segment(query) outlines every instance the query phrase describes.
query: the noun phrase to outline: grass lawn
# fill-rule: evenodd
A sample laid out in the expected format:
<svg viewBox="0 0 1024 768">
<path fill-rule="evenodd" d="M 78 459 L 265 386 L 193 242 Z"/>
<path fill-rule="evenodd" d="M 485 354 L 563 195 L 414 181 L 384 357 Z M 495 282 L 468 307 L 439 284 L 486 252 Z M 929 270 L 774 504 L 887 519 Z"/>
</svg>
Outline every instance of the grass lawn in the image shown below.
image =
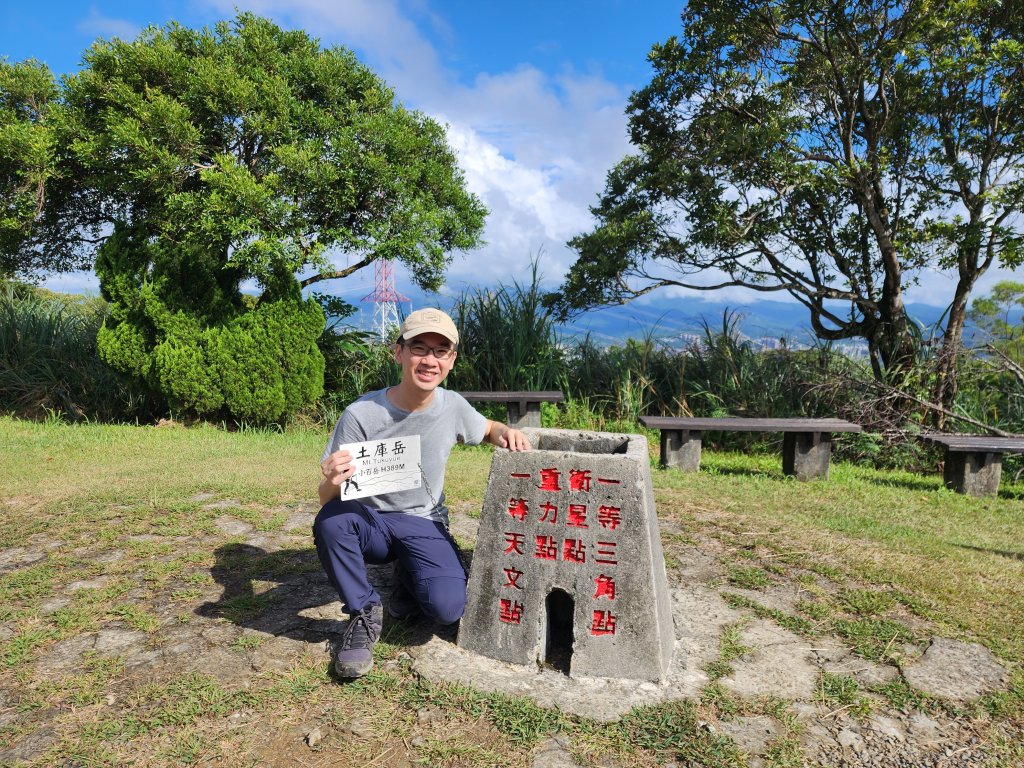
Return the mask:
<svg viewBox="0 0 1024 768">
<path fill-rule="evenodd" d="M 306 655 L 288 669 L 254 676 L 251 686 L 236 690 L 192 672 L 139 682 L 113 657 L 87 654 L 81 668 L 57 675 L 41 673 L 37 662 L 50 650 L 83 634 L 117 626 L 144 635 L 155 649 L 166 635 L 193 622 L 200 596 L 217 587 L 210 574 L 217 564 L 215 552 L 194 543 L 217 535 L 225 513 L 265 533 L 285 533 L 290 513 L 313 502 L 326 433 L 254 431 L 229 433 L 215 428 L 150 427 L 42 424 L 0 419 L 0 754 L 45 725 L 54 735 L 27 765 L 401 765 L 410 749 L 422 765 L 528 765 L 531 748 L 545 735 L 560 731 L 582 765 L 657 765 L 672 761 L 710 766 L 746 766 L 747 758 L 698 724 L 710 715 L 725 717 L 731 704 L 712 691 L 702 700 L 638 710 L 615 725 L 602 725 L 538 708 L 529 702 L 416 679 L 409 671 L 399 635 L 378 645 L 378 671 L 352 685 L 332 681 L 324 655 Z M 807 635 L 838 634 L 868 659 L 894 655 L 894 640 L 909 642 L 934 634 L 983 643 L 1014 671 L 1009 692 L 983 700 L 975 714 L 1019 727 L 1024 718 L 1024 486 L 1004 483 L 998 498 L 973 499 L 943 489 L 939 478 L 835 464 L 829 481 L 801 483 L 782 477 L 778 456 L 707 453 L 700 473 L 654 470 L 655 495 L 670 571 L 691 546 L 711 542 L 727 570 L 726 585 L 764 593 L 783 583 L 806 584 L 806 599 L 789 615 L 737 597 L 735 603 Z M 485 488 L 491 448 L 459 448 L 450 461 L 446 492 L 451 508 L 479 509 Z M 364 731 L 348 741 L 286 747 L 267 736 L 317 723 L 326 731 L 356 727 Z M 309 532 L 293 531 L 306 537 L 279 564 L 282 571 L 316 569 Z M 768 766 L 802 766 L 795 739 L 783 739 L 763 757 Z M 1019 745 L 1003 745 L 993 749 L 993 765 L 1015 765 L 1024 755 Z M 230 640 L 236 650 L 252 650 L 269 640 L 249 631 Z M 925 708 L 942 706 L 893 689 L 885 694 Z M 259 584 L 236 611 L 261 610 Z M 743 651 L 723 644 L 721 668 Z M 54 609 L 53 596 L 71 595 Z M 232 500 L 228 509 L 209 500 Z"/>
</svg>

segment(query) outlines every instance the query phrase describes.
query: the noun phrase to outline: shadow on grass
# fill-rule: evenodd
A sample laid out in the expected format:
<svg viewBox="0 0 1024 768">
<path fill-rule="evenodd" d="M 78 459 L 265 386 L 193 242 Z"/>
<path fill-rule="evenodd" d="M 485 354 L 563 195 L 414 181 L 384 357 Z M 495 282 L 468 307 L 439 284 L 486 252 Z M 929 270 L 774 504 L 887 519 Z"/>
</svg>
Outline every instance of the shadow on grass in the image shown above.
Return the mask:
<svg viewBox="0 0 1024 768">
<path fill-rule="evenodd" d="M 986 548 L 963 544 L 953 544 L 960 548 L 967 549 L 983 553 L 997 555 L 1011 559 L 1021 560 L 1024 561 L 1024 552 L 1015 552 Z"/>
<path fill-rule="evenodd" d="M 1016 488 L 1012 490 L 1004 489 L 999 490 L 998 495 L 999 499 L 1015 500 L 1018 501 L 1024 500 L 1024 491 Z"/>
<path fill-rule="evenodd" d="M 764 478 L 782 481 L 790 479 L 782 473 L 781 467 L 775 468 L 755 468 L 739 466 L 712 464 L 714 465 L 703 466 L 697 471 L 710 476 L 731 476 Z M 675 472 L 681 475 L 692 474 L 692 472 L 684 472 L 673 467 L 665 468 L 660 466 L 657 471 L 666 472 Z"/>
<path fill-rule="evenodd" d="M 216 560 L 210 574 L 223 589 L 220 599 L 199 606 L 195 613 L 206 618 L 223 619 L 237 625 L 272 635 L 312 643 L 334 640 L 344 627 L 343 620 L 323 616 L 329 612 L 333 613 L 339 599 L 322 570 L 314 549 L 285 549 L 269 552 L 250 544 L 230 543 L 215 549 Z M 432 635 L 454 640 L 455 629 L 440 627 L 428 621 L 391 621 L 386 613 L 383 640 L 407 647 L 426 643 Z M 390 595 L 394 585 L 392 565 L 367 566 L 370 581 L 381 596 Z"/>
<path fill-rule="evenodd" d="M 917 479 L 887 479 L 875 477 L 865 477 L 865 482 L 885 487 L 896 487 L 914 491 L 936 492 L 945 488 L 943 481 L 929 480 L 925 478 Z M 1024 492 L 1015 488 L 1013 490 L 1005 489 L 1000 489 L 996 497 L 1002 500 L 1024 500 Z"/>
<path fill-rule="evenodd" d="M 941 484 L 936 484 L 935 480 L 929 480 L 925 478 L 917 479 L 898 479 L 875 477 L 865 477 L 864 481 L 878 486 L 890 488 L 900 488 L 913 491 L 935 492 L 943 488 Z"/>
</svg>

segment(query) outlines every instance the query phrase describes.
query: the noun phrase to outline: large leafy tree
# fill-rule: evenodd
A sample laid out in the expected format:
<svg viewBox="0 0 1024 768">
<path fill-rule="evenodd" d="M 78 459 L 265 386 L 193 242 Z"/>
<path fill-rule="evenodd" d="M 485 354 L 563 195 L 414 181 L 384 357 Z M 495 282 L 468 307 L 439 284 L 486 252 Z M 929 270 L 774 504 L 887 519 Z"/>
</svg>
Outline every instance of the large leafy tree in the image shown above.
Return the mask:
<svg viewBox="0 0 1024 768">
<path fill-rule="evenodd" d="M 381 80 L 344 48 L 324 49 L 304 32 L 284 30 L 265 19 L 244 13 L 211 29 L 194 30 L 175 24 L 146 30 L 135 41 L 100 40 L 85 52 L 83 70 L 69 77 L 45 114 L 53 158 L 41 208 L 28 235 L 10 241 L 12 262 L 30 266 L 44 253 L 51 264 L 94 264 L 112 313 L 99 337 L 101 354 L 116 368 L 146 378 L 177 410 L 205 414 L 221 412 L 252 420 L 276 419 L 317 395 L 322 384 L 323 360 L 314 343 L 325 323 L 320 309 L 301 299 L 300 288 L 325 280 L 342 278 L 382 257 L 401 261 L 421 287 L 436 290 L 455 251 L 478 245 L 486 210 L 467 189 L 442 127 L 425 115 L 405 109 Z M 241 293 L 242 283 L 259 289 L 255 303 Z M 348 259 L 343 269 L 333 265 L 339 253 Z"/>
<path fill-rule="evenodd" d="M 46 204 L 32 238 L 21 246 L 65 253 L 69 262 L 88 263 L 115 228 L 132 229 L 143 239 L 195 246 L 219 260 L 221 268 L 268 286 L 281 274 L 306 274 L 303 284 L 344 276 L 382 256 L 405 262 L 421 287 L 438 288 L 453 251 L 477 246 L 486 212 L 479 200 L 467 191 L 442 127 L 425 115 L 402 108 L 386 85 L 345 48 L 324 49 L 304 32 L 283 30 L 266 19 L 243 13 L 210 29 L 195 30 L 176 25 L 145 30 L 136 41 L 100 40 L 85 52 L 83 70 L 65 78 L 62 96 L 50 115 L 59 181 L 47 188 Z M 333 269 L 327 256 L 331 248 L 351 255 L 346 269 Z"/>
<path fill-rule="evenodd" d="M 652 48 L 653 80 L 630 98 L 630 134 L 637 151 L 613 168 L 595 213 L 599 225 L 571 242 L 579 257 L 556 298 L 564 315 L 601 303 L 620 303 L 665 285 L 711 290 L 730 285 L 788 294 L 807 309 L 814 332 L 823 339 L 865 338 L 876 376 L 907 370 L 919 349 L 905 306 L 905 291 L 926 267 L 948 270 L 952 281 L 933 398 L 948 405 L 954 396 L 956 361 L 970 292 L 980 276 L 995 263 L 1016 267 L 1023 257 L 1020 209 L 1024 194 L 1024 58 L 1019 11 L 997 0 L 855 0 L 748 2 L 744 0 L 692 0 L 682 15 L 682 34 Z"/>
</svg>

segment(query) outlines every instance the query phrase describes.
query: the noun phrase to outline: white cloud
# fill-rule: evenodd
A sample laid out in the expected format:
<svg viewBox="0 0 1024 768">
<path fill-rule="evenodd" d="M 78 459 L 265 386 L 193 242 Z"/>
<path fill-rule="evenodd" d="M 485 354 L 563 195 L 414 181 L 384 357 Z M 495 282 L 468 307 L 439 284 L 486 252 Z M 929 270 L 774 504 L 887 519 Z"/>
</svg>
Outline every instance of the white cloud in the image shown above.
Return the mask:
<svg viewBox="0 0 1024 768">
<path fill-rule="evenodd" d="M 88 15 L 76 25 L 78 31 L 94 37 L 113 38 L 119 38 L 125 40 L 130 40 L 136 38 L 141 30 L 137 24 L 126 20 L 107 17 L 101 14 L 95 6 L 91 6 Z"/>
</svg>

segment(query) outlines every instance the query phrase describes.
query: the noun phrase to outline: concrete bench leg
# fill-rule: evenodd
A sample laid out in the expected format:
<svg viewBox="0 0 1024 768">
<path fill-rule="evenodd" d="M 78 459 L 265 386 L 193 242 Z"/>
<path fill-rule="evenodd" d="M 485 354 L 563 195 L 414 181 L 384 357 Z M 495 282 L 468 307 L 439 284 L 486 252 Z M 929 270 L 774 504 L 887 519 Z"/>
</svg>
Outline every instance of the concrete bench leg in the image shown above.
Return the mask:
<svg viewBox="0 0 1024 768">
<path fill-rule="evenodd" d="M 700 466 L 702 436 L 700 431 L 678 430 L 667 430 L 663 429 L 660 433 L 660 459 L 662 467 L 670 467 L 677 468 L 683 471 L 698 471 Z"/>
<path fill-rule="evenodd" d="M 525 411 L 521 410 L 523 404 L 516 402 L 507 402 L 508 425 L 520 429 L 530 427 L 541 428 L 541 415 L 539 402 L 531 402 L 525 403 Z"/>
<path fill-rule="evenodd" d="M 997 495 L 1001 473 L 1002 454 L 990 452 L 955 452 L 947 449 L 945 453 L 944 472 L 944 480 L 946 486 L 960 493 L 975 496 Z"/>
<path fill-rule="evenodd" d="M 783 474 L 794 476 L 801 481 L 819 478 L 828 479 L 831 448 L 831 435 L 827 433 L 804 433 L 788 432 L 784 434 L 783 451 Z"/>
</svg>

